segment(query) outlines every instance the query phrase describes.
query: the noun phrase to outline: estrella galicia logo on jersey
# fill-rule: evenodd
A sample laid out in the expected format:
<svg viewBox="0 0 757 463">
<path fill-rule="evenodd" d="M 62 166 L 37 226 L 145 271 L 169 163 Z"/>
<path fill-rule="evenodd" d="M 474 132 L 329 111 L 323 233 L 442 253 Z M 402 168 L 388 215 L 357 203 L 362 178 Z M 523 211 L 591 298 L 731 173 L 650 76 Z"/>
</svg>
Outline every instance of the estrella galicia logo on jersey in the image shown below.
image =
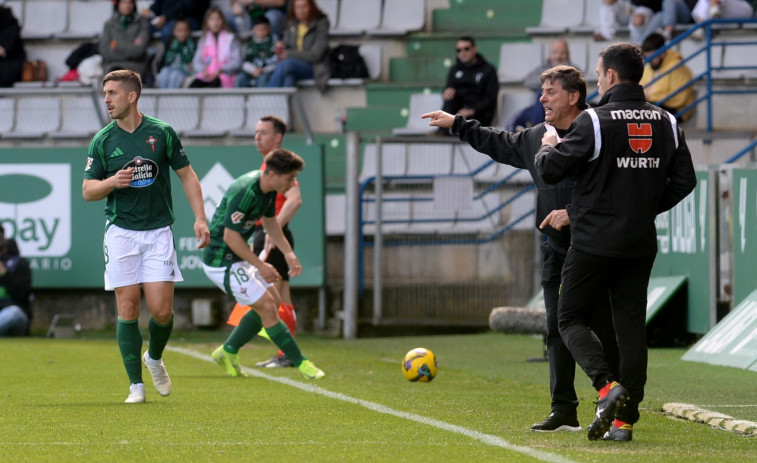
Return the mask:
<svg viewBox="0 0 757 463">
<path fill-rule="evenodd" d="M 93 158 L 92 157 L 88 157 L 87 160 L 86 165 L 84 170 L 87 171 L 89 170 L 93 162 Z"/>
<path fill-rule="evenodd" d="M 155 151 L 155 145 L 158 141 L 156 138 L 151 135 L 150 135 L 146 141 L 151 147 L 153 152 Z"/>
<path fill-rule="evenodd" d="M 636 153 L 641 154 L 645 153 L 652 147 L 652 125 L 648 123 L 628 123 L 627 127 L 629 138 L 628 140 L 632 150 Z"/>
<path fill-rule="evenodd" d="M 125 169 L 133 167 L 132 180 L 130 184 L 132 187 L 139 188 L 150 186 L 154 183 L 158 175 L 158 166 L 154 161 L 137 156 L 123 167 Z"/>
<path fill-rule="evenodd" d="M 238 224 L 241 222 L 244 217 L 244 213 L 237 211 L 233 213 L 230 215 L 233 224 Z"/>
</svg>

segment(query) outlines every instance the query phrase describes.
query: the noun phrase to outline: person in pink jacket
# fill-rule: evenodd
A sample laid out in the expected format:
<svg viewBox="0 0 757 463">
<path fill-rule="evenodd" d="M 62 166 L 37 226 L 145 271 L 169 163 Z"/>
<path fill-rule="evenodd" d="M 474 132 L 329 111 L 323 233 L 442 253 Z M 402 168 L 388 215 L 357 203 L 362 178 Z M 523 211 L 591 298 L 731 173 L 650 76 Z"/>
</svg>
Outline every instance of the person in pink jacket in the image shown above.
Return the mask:
<svg viewBox="0 0 757 463">
<path fill-rule="evenodd" d="M 241 65 L 242 56 L 240 43 L 228 25 L 222 12 L 218 7 L 212 6 L 207 12 L 203 21 L 203 32 L 192 62 L 193 69 L 198 72 L 189 87 L 220 87 L 229 88 L 234 87 L 234 81 Z"/>
</svg>

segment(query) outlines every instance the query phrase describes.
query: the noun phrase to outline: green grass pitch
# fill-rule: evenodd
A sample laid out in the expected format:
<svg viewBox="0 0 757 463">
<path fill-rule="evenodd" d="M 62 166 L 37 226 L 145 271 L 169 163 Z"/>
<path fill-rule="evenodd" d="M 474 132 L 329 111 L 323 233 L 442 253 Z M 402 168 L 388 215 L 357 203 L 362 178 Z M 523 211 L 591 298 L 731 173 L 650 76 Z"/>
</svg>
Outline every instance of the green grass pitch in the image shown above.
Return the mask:
<svg viewBox="0 0 757 463">
<path fill-rule="evenodd" d="M 0 462 L 226 462 L 231 461 L 398 462 L 544 461 L 555 462 L 750 462 L 757 453 L 757 436 L 746 436 L 667 416 L 660 410 L 667 401 L 691 403 L 741 419 L 757 421 L 756 373 L 680 360 L 683 349 L 654 349 L 650 351 L 649 378 L 641 418 L 634 431 L 633 443 L 589 442 L 585 433 L 532 433 L 528 428 L 549 413 L 548 372 L 546 363 L 524 361 L 541 353 L 540 337 L 493 334 L 376 338 L 350 341 L 303 336 L 298 339 L 305 354 L 326 372 L 326 378 L 316 382 L 304 380 L 295 369 L 255 369 L 253 377 L 232 378 L 210 360 L 209 352 L 225 338 L 222 332 L 174 334 L 164 358 L 173 382 L 173 394 L 165 399 L 156 393 L 146 370 L 147 404 L 123 404 L 129 389 L 114 334 L 108 339 L 57 340 L 34 338 L 0 340 Z M 432 349 L 439 360 L 439 375 L 430 383 L 408 383 L 399 366 L 405 353 L 416 346 Z M 579 420 L 585 428 L 592 419 L 595 394 L 586 376 L 578 370 Z M 243 366 L 249 367 L 273 354 L 276 349 L 259 338 L 240 351 Z"/>
</svg>

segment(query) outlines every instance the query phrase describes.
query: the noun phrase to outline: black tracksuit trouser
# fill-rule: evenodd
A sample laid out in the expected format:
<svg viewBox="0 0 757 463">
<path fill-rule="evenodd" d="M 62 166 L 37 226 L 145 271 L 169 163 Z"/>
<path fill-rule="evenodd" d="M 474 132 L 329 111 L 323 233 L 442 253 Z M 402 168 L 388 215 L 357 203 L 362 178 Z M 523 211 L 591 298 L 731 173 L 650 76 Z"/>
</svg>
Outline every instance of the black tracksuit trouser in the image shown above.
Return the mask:
<svg viewBox="0 0 757 463">
<path fill-rule="evenodd" d="M 575 361 L 560 335 L 558 325 L 558 302 L 560 291 L 561 275 L 566 256 L 564 252 L 546 240 L 541 247 L 543 257 L 542 278 L 541 282 L 544 292 L 544 298 L 547 320 L 547 353 L 549 362 L 550 380 L 551 410 L 574 416 L 579 402 L 574 388 L 575 370 Z M 607 297 L 604 304 L 597 304 L 591 323 L 592 328 L 602 343 L 603 348 L 611 370 L 617 374 L 618 368 L 618 351 Z"/>
<path fill-rule="evenodd" d="M 607 383 L 616 380 L 625 387 L 630 396 L 627 404 L 615 417 L 620 420 L 632 424 L 639 420 L 638 407 L 644 396 L 644 388 L 647 377 L 647 351 L 645 326 L 648 283 L 655 256 L 647 256 L 636 258 L 621 258 L 595 255 L 571 247 L 567 254 L 562 276 L 562 290 L 560 296 L 558 312 L 559 331 L 568 349 L 576 361 L 591 379 L 594 387 L 598 390 Z M 605 299 L 608 292 L 613 322 L 615 327 L 619 357 L 618 374 L 613 373 L 602 348 L 602 343 L 590 328 L 592 313 L 600 298 Z"/>
</svg>

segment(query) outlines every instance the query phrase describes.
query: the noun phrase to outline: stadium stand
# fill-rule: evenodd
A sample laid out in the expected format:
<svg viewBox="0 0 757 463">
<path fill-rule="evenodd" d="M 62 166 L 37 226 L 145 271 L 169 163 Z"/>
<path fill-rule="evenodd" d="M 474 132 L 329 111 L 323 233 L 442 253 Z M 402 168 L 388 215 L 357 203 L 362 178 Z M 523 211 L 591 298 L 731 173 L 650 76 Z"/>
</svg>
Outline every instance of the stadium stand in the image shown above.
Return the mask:
<svg viewBox="0 0 757 463">
<path fill-rule="evenodd" d="M 245 95 L 241 94 L 235 94 L 231 95 L 210 95 L 202 97 L 202 106 L 199 127 L 191 132 L 188 136 L 201 138 L 222 137 L 228 135 L 231 131 L 240 129 L 243 125 L 245 121 Z"/>
<path fill-rule="evenodd" d="M 402 36 L 410 32 L 422 30 L 425 24 L 426 4 L 426 0 L 385 0 L 382 12 L 380 27 L 367 31 L 369 35 L 386 36 L 395 35 Z"/>
<path fill-rule="evenodd" d="M 338 22 L 339 0 L 316 0 L 316 3 L 321 10 L 325 13 L 329 20 L 330 26 L 333 28 Z"/>
<path fill-rule="evenodd" d="M 68 2 L 60 0 L 38 0 L 24 2 L 24 7 L 22 37 L 24 40 L 31 39 L 51 39 L 64 31 L 66 27 L 68 19 Z"/>
<path fill-rule="evenodd" d="M 3 139 L 32 140 L 43 138 L 49 133 L 57 131 L 60 127 L 61 113 L 61 100 L 57 98 L 52 98 L 45 96 L 21 96 L 16 98 L 16 112 L 13 130 L 2 134 Z"/>
<path fill-rule="evenodd" d="M 95 38 L 102 33 L 104 24 L 113 14 L 113 7 L 111 2 L 102 1 L 70 0 L 68 6 L 68 19 L 66 29 L 55 35 L 57 38 L 66 39 L 80 39 L 82 40 Z"/>
<path fill-rule="evenodd" d="M 442 105 L 441 93 L 415 93 L 410 96 L 407 125 L 392 130 L 395 135 L 426 135 L 432 133 L 438 129 L 429 126 L 428 121 L 420 118 L 420 115 L 440 109 Z"/>
<path fill-rule="evenodd" d="M 358 36 L 364 34 L 366 31 L 376 29 L 380 26 L 382 11 L 382 2 L 378 2 L 374 0 L 353 0 L 345 1 L 343 0 L 339 2 L 338 20 L 336 24 L 331 23 L 330 35 L 335 36 Z"/>
<path fill-rule="evenodd" d="M 539 34 L 558 35 L 566 33 L 569 27 L 580 24 L 584 18 L 584 1 L 568 0 L 542 0 L 541 20 L 538 26 L 532 27 L 526 27 L 525 30 L 528 34 L 535 35 Z"/>
<path fill-rule="evenodd" d="M 90 138 L 103 127 L 103 123 L 98 116 L 97 111 L 94 111 L 94 95 L 68 95 L 62 98 L 61 105 L 61 124 L 59 129 L 49 134 L 51 138 L 63 139 L 78 138 Z"/>
<path fill-rule="evenodd" d="M 533 42 L 506 42 L 501 44 L 499 55 L 498 76 L 500 84 L 522 83 L 528 73 L 534 68 L 540 65 L 544 60 L 542 43 Z"/>
</svg>

